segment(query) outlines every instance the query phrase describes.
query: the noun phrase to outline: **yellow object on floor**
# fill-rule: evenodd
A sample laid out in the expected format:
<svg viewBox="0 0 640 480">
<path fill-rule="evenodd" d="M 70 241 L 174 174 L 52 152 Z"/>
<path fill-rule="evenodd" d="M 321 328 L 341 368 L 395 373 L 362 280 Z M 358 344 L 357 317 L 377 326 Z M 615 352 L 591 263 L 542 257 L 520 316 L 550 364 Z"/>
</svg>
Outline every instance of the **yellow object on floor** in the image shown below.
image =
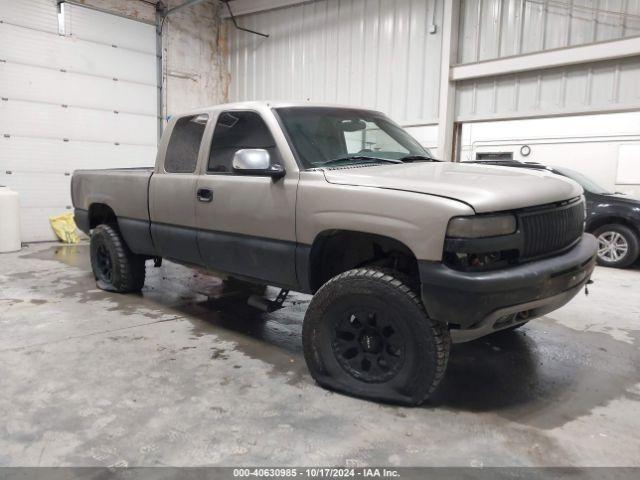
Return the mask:
<svg viewBox="0 0 640 480">
<path fill-rule="evenodd" d="M 77 244 L 80 240 L 74 218 L 72 213 L 66 213 L 61 215 L 50 217 L 50 222 L 53 229 L 56 234 L 62 242 L 70 244 Z"/>
</svg>

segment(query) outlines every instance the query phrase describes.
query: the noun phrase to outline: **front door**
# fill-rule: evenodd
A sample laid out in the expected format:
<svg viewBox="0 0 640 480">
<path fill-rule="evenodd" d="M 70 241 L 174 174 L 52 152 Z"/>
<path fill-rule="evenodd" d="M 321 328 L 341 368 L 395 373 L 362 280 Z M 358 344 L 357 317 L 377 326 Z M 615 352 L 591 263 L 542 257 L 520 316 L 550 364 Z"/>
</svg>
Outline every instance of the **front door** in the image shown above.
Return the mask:
<svg viewBox="0 0 640 480">
<path fill-rule="evenodd" d="M 298 177 L 297 172 L 292 172 L 275 181 L 271 177 L 233 173 L 232 160 L 236 150 L 247 148 L 262 148 L 269 152 L 272 162 L 280 162 L 280 155 L 271 132 L 259 114 L 253 111 L 228 111 L 220 114 L 214 129 L 206 169 L 197 179 L 197 190 L 200 195 L 195 208 L 196 221 L 198 226 L 198 243 L 203 262 L 209 268 L 242 277 L 284 287 L 295 287 L 297 283 L 295 272 L 295 202 Z"/>
</svg>

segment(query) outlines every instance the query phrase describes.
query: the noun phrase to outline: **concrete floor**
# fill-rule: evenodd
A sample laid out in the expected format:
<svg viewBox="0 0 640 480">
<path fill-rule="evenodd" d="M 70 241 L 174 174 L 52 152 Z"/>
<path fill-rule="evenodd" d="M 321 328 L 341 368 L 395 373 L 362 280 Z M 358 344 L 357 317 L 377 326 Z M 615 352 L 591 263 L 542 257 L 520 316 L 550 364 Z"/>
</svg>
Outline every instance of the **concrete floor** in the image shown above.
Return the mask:
<svg viewBox="0 0 640 480">
<path fill-rule="evenodd" d="M 520 333 L 454 346 L 446 378 L 436 396 L 425 406 L 412 409 L 377 404 L 330 393 L 316 386 L 308 375 L 301 352 L 301 323 L 309 297 L 299 295 L 291 297 L 284 310 L 265 316 L 243 311 L 220 311 L 206 296 L 218 284 L 214 278 L 168 263 L 159 269 L 148 268 L 148 281 L 142 295 L 119 295 L 97 290 L 89 269 L 88 246 L 29 245 L 19 253 L 0 256 L 0 465 L 176 465 L 442 465 L 475 466 L 530 465 L 571 466 L 640 465 L 640 271 L 597 268 L 589 297 L 580 294 L 571 304 L 525 327 Z"/>
</svg>

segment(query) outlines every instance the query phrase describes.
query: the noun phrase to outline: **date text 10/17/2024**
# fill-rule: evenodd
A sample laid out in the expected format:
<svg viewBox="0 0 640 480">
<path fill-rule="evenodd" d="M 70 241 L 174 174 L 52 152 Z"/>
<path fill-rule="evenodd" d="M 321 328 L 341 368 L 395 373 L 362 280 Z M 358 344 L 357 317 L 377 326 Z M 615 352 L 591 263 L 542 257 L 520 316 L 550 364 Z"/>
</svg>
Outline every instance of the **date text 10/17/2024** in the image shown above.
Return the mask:
<svg viewBox="0 0 640 480">
<path fill-rule="evenodd" d="M 400 474 L 398 470 L 386 468 L 340 468 L 306 467 L 304 468 L 237 468 L 233 470 L 233 477 L 238 478 L 247 477 L 268 478 L 272 477 L 281 478 L 297 478 L 295 477 L 305 478 L 400 478 Z"/>
</svg>

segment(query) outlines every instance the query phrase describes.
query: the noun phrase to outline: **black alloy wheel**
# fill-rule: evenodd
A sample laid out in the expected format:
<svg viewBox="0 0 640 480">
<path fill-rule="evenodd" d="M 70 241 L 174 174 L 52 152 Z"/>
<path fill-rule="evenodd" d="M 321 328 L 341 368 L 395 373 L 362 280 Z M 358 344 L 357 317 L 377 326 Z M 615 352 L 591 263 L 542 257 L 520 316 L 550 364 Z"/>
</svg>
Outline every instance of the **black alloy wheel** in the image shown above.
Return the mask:
<svg viewBox="0 0 640 480">
<path fill-rule="evenodd" d="M 97 248 L 96 255 L 96 272 L 98 279 L 108 283 L 112 283 L 113 267 L 113 263 L 111 257 L 107 248 L 104 244 L 100 244 Z"/>
<path fill-rule="evenodd" d="M 334 319 L 332 348 L 335 356 L 342 368 L 355 378 L 370 383 L 378 383 L 386 381 L 394 377 L 401 368 L 404 362 L 406 349 L 404 337 L 394 318 L 386 313 L 373 308 L 361 308 L 347 311 Z"/>
</svg>

